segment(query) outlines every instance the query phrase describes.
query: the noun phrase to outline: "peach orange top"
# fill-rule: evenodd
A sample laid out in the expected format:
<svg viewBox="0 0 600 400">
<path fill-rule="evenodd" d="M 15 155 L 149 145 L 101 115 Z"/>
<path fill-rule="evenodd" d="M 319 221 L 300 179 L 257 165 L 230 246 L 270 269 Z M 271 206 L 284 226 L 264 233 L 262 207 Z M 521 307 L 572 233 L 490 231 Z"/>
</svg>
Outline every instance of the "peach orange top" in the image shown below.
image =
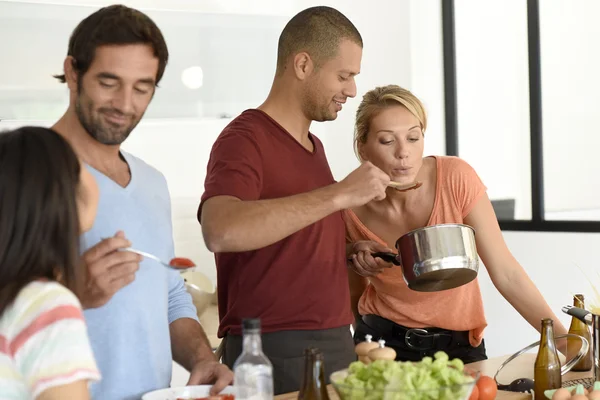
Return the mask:
<svg viewBox="0 0 600 400">
<path fill-rule="evenodd" d="M 369 278 L 369 284 L 359 300 L 359 311 L 360 315 L 373 314 L 378 315 L 406 327 L 415 328 L 435 327 L 458 331 L 470 331 L 470 344 L 477 347 L 481 342 L 486 322 L 480 288 L 477 279 L 460 287 L 439 292 L 424 293 L 410 290 L 404 280 L 401 268 L 390 268 L 375 277 Z M 486 193 L 486 188 L 473 168 L 465 161 L 456 157 L 443 156 L 436 157 L 437 179 L 434 205 L 427 226 L 445 223 L 464 223 L 464 219 L 471 211 L 476 203 Z M 344 215 L 346 230 L 346 242 L 351 243 L 362 240 L 373 240 L 393 249 L 396 243 L 386 243 L 367 228 L 351 210 L 345 210 Z"/>
</svg>

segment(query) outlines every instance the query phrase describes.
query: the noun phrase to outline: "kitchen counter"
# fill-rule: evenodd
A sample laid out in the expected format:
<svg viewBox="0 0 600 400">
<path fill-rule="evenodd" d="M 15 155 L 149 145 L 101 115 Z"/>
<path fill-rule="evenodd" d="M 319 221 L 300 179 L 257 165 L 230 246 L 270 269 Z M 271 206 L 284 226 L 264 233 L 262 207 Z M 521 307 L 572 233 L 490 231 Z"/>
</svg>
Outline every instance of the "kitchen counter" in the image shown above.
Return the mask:
<svg viewBox="0 0 600 400">
<path fill-rule="evenodd" d="M 528 353 L 520 356 L 503 369 L 498 379 L 502 384 L 508 384 L 513 380 L 522 377 L 527 377 L 532 378 L 533 374 L 532 370 L 536 355 L 535 353 Z M 201 316 L 200 321 L 204 329 L 213 348 L 217 348 L 221 341 L 216 335 L 218 327 L 218 310 L 216 304 L 211 304 Z M 475 363 L 468 364 L 468 367 L 479 371 L 483 374 L 488 376 L 493 377 L 498 368 L 509 356 L 502 356 Z M 522 393 L 518 393 L 499 391 L 496 398 L 508 400 L 531 400 L 531 395 Z M 592 372 L 571 372 L 563 376 L 563 382 L 566 381 L 585 378 L 591 376 Z M 295 392 L 276 396 L 275 399 L 282 400 L 296 400 L 299 393 Z M 331 400 L 340 400 L 331 386 L 329 390 Z"/>
<path fill-rule="evenodd" d="M 498 379 L 501 383 L 506 384 L 519 377 L 532 377 L 533 373 L 532 369 L 534 364 L 536 354 L 530 353 L 522 355 L 514 360 L 502 370 Z M 479 371 L 483 374 L 492 377 L 496 372 L 498 368 L 509 356 L 502 356 L 504 357 L 491 358 L 487 360 L 469 364 L 468 367 Z M 530 394 L 499 391 L 495 399 L 516 400 L 529 400 L 533 397 Z M 563 376 L 563 382 L 571 380 L 585 378 L 591 376 L 592 372 L 571 372 Z M 275 399 L 284 400 L 296 400 L 299 393 L 295 392 L 276 396 Z M 329 387 L 329 393 L 331 400 L 340 400 L 332 387 Z"/>
</svg>

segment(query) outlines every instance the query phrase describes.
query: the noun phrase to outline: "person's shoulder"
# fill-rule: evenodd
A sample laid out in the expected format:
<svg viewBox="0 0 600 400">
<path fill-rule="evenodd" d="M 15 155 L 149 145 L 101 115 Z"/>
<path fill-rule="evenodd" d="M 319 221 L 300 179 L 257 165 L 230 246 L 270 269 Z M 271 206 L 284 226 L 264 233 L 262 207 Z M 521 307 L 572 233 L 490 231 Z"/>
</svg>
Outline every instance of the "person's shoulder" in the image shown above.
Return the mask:
<svg viewBox="0 0 600 400">
<path fill-rule="evenodd" d="M 220 136 L 222 137 L 239 136 L 244 136 L 256 140 L 265 129 L 268 126 L 272 123 L 267 115 L 263 112 L 257 109 L 248 109 L 232 120 L 223 130 Z"/>
<path fill-rule="evenodd" d="M 73 305 L 80 308 L 81 306 L 79 301 L 73 292 L 61 284 L 55 281 L 38 280 L 29 283 L 20 291 L 15 301 L 15 305 L 21 303 L 30 303 L 45 307 L 52 307 L 58 305 Z M 39 299 L 42 299 L 44 304 L 37 304 Z"/>
<path fill-rule="evenodd" d="M 270 140 L 270 135 L 275 125 L 265 113 L 257 109 L 248 109 L 232 120 L 221 132 L 213 145 L 213 150 L 219 150 L 228 152 L 238 150 L 243 152 L 247 152 L 252 150 L 261 153 L 261 147 Z"/>
<path fill-rule="evenodd" d="M 120 151 L 133 171 L 132 174 L 137 174 L 142 176 L 146 180 L 150 180 L 154 182 L 162 182 L 166 185 L 166 179 L 163 173 L 155 167 L 144 160 L 130 153 L 124 151 Z"/>
<path fill-rule="evenodd" d="M 435 156 L 439 164 L 438 164 L 443 174 L 451 176 L 470 175 L 476 172 L 474 168 L 465 160 L 459 157 L 455 156 Z"/>
<path fill-rule="evenodd" d="M 61 284 L 54 281 L 43 281 L 40 280 L 31 282 L 21 289 L 11 306 L 5 312 L 2 319 L 10 321 L 13 329 L 19 331 L 33 325 L 36 320 L 45 322 L 38 327 L 63 319 L 83 319 L 83 315 L 80 302 L 74 293 Z"/>
<path fill-rule="evenodd" d="M 472 168 L 468 162 L 461 158 L 457 156 L 447 156 L 443 155 L 445 156 L 436 156 L 437 160 L 438 159 L 442 166 L 448 167 L 461 168 Z"/>
<path fill-rule="evenodd" d="M 121 150 L 121 153 L 129 165 L 130 164 L 134 164 L 139 169 L 145 170 L 154 173 L 162 175 L 162 173 L 156 168 L 144 160 L 136 156 L 131 153 Z"/>
<path fill-rule="evenodd" d="M 440 166 L 438 170 L 441 176 L 442 182 L 441 187 L 452 193 L 463 213 L 463 219 L 470 211 L 474 203 L 487 189 L 481 178 L 472 166 L 465 160 L 455 156 L 444 156 L 439 158 Z"/>
<path fill-rule="evenodd" d="M 323 148 L 324 147 L 322 142 L 315 134 L 311 133 L 311 138 L 312 138 L 315 145 L 321 148 Z"/>
</svg>

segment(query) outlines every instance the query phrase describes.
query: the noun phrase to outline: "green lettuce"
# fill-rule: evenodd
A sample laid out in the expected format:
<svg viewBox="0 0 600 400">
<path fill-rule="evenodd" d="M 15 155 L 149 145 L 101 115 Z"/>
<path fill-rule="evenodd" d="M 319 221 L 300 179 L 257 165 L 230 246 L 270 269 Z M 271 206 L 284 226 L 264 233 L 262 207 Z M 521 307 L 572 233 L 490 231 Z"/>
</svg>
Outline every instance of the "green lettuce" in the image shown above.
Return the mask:
<svg viewBox="0 0 600 400">
<path fill-rule="evenodd" d="M 382 360 L 378 360 L 366 365 L 358 361 L 350 364 L 347 377 L 334 383 L 336 388 L 343 400 L 459 400 L 464 399 L 469 395 L 474 383 L 474 378 L 464 372 L 464 363 L 458 359 L 449 360 L 448 354 L 439 350 L 433 357 L 425 357 L 419 362 L 406 362 Z"/>
</svg>

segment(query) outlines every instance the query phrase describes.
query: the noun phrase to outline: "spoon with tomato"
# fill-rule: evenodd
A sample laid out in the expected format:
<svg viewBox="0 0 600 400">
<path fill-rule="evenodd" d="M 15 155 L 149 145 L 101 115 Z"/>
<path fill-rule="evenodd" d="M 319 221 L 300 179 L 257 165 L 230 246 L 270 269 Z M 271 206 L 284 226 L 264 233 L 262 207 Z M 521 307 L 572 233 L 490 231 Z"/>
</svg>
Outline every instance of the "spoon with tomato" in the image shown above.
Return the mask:
<svg viewBox="0 0 600 400">
<path fill-rule="evenodd" d="M 124 248 L 120 251 L 127 251 L 139 254 L 147 258 L 152 259 L 160 263 L 168 268 L 179 270 L 181 273 L 196 266 L 193 261 L 187 258 L 183 258 L 179 257 L 174 258 L 168 263 L 166 263 L 155 256 L 149 253 L 141 251 L 136 249 L 130 248 Z"/>
</svg>

